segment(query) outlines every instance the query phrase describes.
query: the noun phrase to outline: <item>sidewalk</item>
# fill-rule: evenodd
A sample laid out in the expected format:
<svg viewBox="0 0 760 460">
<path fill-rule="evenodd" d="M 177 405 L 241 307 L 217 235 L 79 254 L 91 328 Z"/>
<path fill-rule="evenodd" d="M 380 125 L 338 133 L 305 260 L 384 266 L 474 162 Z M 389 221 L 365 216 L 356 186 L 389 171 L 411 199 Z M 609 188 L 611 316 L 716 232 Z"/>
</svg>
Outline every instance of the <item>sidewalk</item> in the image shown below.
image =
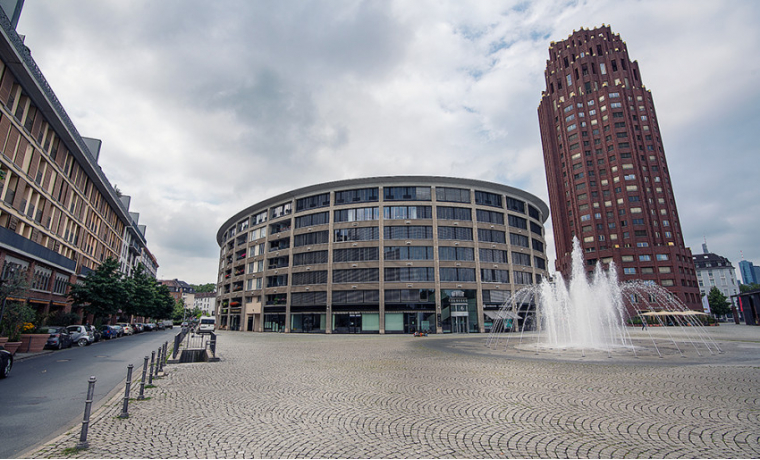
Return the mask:
<svg viewBox="0 0 760 460">
<path fill-rule="evenodd" d="M 726 349 L 717 366 L 713 360 L 687 365 L 677 358 L 661 360 L 657 365 L 519 360 L 493 355 L 455 352 L 458 342 L 484 349 L 485 335 L 442 335 L 419 338 L 396 335 L 338 335 L 219 333 L 219 362 L 168 365 L 153 389 L 145 389 L 147 400 L 130 402 L 128 419 L 119 419 L 123 393 L 116 395 L 91 418 L 87 450 L 75 450 L 81 426 L 24 454 L 29 458 L 483 458 L 511 457 L 532 458 L 760 458 L 760 377 L 755 366 L 736 364 L 732 358 L 744 353 L 760 357 L 760 327 L 723 325 L 713 328 Z"/>
</svg>

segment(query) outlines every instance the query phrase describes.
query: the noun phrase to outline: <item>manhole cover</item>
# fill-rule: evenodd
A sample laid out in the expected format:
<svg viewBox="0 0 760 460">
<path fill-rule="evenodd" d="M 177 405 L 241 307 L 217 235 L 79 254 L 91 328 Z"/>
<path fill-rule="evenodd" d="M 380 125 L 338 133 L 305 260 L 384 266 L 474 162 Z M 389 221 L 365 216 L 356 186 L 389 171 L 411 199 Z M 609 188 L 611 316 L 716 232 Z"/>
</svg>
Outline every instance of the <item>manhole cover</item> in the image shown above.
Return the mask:
<svg viewBox="0 0 760 460">
<path fill-rule="evenodd" d="M 68 362 L 72 360 L 69 359 L 58 359 L 60 360 L 56 360 L 56 362 Z"/>
</svg>

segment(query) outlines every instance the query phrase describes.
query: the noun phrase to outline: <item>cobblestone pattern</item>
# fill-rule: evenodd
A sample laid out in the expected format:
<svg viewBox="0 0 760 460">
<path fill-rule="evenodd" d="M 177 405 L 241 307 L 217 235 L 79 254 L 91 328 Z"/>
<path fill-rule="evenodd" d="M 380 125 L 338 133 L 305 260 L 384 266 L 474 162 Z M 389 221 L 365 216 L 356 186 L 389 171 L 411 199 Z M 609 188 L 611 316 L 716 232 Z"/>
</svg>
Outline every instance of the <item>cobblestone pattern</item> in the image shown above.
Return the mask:
<svg viewBox="0 0 760 460">
<path fill-rule="evenodd" d="M 222 362 L 166 366 L 167 375 L 155 382 L 156 388 L 145 390 L 149 400 L 131 403 L 129 419 L 118 419 L 122 401 L 111 401 L 96 414 L 89 430 L 90 449 L 71 452 L 78 440 L 79 427 L 45 445 L 31 457 L 119 458 L 535 458 L 760 458 L 760 373 L 757 367 L 715 363 L 695 365 L 605 364 L 515 359 L 469 353 L 452 353 L 430 344 L 451 339 L 443 336 L 426 337 L 251 334 L 221 333 L 218 346 Z M 483 335 L 466 340 L 483 341 Z"/>
</svg>

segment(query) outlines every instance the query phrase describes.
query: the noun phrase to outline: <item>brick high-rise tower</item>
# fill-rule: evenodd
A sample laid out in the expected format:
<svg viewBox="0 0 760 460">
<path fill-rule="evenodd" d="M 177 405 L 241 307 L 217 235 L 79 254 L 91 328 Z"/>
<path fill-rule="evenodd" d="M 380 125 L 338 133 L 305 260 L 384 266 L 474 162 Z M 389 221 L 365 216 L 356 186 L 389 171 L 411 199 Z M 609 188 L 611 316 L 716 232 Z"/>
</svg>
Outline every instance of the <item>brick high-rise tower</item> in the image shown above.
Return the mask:
<svg viewBox="0 0 760 460">
<path fill-rule="evenodd" d="M 546 85 L 538 110 L 557 256 L 556 267 L 566 278 L 570 275 L 573 236 L 581 241 L 588 270 L 598 263 L 615 262 L 621 280 L 641 279 L 653 281 L 669 290 L 689 307 L 701 310 L 700 295 L 690 249 L 685 246 L 651 92 L 643 84 L 638 63 L 629 59 L 626 43 L 607 26 L 576 31 L 565 40 L 550 45 L 545 74 Z"/>
</svg>

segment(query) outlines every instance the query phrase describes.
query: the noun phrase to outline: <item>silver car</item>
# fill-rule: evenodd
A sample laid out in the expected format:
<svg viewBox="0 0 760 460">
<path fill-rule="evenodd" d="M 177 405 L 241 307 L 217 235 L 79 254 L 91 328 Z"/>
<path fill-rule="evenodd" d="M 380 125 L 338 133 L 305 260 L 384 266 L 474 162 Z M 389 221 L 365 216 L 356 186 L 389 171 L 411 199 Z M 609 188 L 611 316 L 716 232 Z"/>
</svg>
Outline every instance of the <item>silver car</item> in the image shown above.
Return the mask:
<svg viewBox="0 0 760 460">
<path fill-rule="evenodd" d="M 94 336 L 92 330 L 82 325 L 71 325 L 66 328 L 72 337 L 72 343 L 74 343 L 81 347 L 92 344 L 94 341 Z"/>
</svg>

